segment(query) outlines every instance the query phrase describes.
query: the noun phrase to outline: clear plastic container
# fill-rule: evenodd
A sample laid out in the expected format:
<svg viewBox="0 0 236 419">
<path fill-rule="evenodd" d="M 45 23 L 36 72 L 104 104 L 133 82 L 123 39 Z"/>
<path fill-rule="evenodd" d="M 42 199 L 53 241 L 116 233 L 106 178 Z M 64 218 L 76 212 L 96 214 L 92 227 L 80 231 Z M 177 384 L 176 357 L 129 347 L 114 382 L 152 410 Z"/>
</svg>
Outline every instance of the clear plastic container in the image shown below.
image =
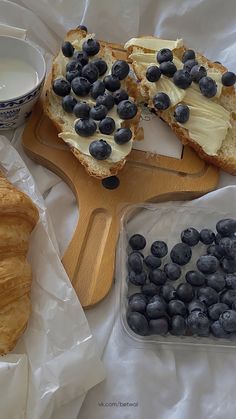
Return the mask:
<svg viewBox="0 0 236 419">
<path fill-rule="evenodd" d="M 116 267 L 116 276 L 120 321 L 122 332 L 140 347 L 148 344 L 183 345 L 190 348 L 194 346 L 213 348 L 236 348 L 236 334 L 229 339 L 219 338 L 214 337 L 211 333 L 209 337 L 189 336 L 175 336 L 169 333 L 163 336 L 159 335 L 154 335 L 140 336 L 132 331 L 127 322 L 126 315 L 128 304 L 128 297 L 134 293 L 139 292 L 141 288 L 128 283 L 127 254 L 130 249 L 128 241 L 131 236 L 136 233 L 144 235 L 147 241 L 147 246 L 141 251 L 146 257 L 150 252 L 150 247 L 154 240 L 162 240 L 167 243 L 169 251 L 167 256 L 162 259 L 162 264 L 160 268 L 162 269 L 165 263 L 171 261 L 169 254 L 171 249 L 176 243 L 181 242 L 180 235 L 183 230 L 189 227 L 194 227 L 200 231 L 203 228 L 210 228 L 216 233 L 216 224 L 220 219 L 227 218 L 236 218 L 236 214 L 228 212 L 224 213 L 217 211 L 218 208 L 194 206 L 190 203 L 168 202 L 170 203 L 151 204 L 147 203 L 129 206 L 123 215 L 121 222 L 121 227 L 119 240 L 117 248 Z M 176 281 L 167 281 L 176 288 L 178 284 L 185 281 L 185 272 L 196 269 L 196 261 L 200 255 L 206 254 L 206 245 L 200 243 L 191 249 L 193 253 L 191 261 L 186 265 L 182 267 L 182 273 L 181 278 Z"/>
</svg>

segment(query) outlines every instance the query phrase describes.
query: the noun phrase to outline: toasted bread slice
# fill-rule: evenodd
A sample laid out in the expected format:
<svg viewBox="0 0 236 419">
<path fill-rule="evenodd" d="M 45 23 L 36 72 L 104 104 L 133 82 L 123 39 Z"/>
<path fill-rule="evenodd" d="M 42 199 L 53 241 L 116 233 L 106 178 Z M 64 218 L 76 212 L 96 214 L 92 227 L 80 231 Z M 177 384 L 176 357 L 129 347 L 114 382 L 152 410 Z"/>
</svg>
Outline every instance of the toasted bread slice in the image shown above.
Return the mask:
<svg viewBox="0 0 236 419">
<path fill-rule="evenodd" d="M 162 48 L 168 48 L 172 50 L 174 57 L 174 61 L 178 69 L 183 67 L 182 60 L 183 53 L 186 49 L 181 40 L 173 41 L 167 41 L 150 36 L 133 39 L 127 42 L 125 46 L 128 52 L 135 73 L 140 82 L 139 85 L 139 90 L 144 102 L 160 117 L 167 123 L 184 145 L 189 145 L 205 160 L 209 163 L 213 164 L 232 174 L 236 174 L 236 96 L 234 86 L 226 87 L 221 84 L 221 76 L 227 69 L 221 64 L 212 62 L 202 55 L 196 52 L 196 60 L 207 69 L 207 74 L 217 82 L 217 93 L 215 97 L 208 99 L 202 95 L 197 84 L 193 83 L 187 90 L 176 88 L 172 80 L 162 76 L 158 82 L 152 83 L 147 80 L 145 75 L 148 66 L 155 64 L 158 65 L 156 58 L 157 51 Z M 155 108 L 153 104 L 153 97 L 156 93 L 165 91 L 174 97 L 170 107 L 164 111 L 160 111 Z M 175 106 L 180 102 L 188 105 L 190 109 L 190 117 L 186 124 L 179 124 L 174 117 Z M 168 88 L 172 87 L 175 92 L 167 91 L 165 82 Z"/>
<path fill-rule="evenodd" d="M 44 109 L 46 113 L 55 125 L 59 133 L 59 137 L 63 139 L 68 145 L 73 153 L 91 176 L 101 179 L 114 175 L 123 167 L 132 148 L 132 143 L 138 128 L 140 114 L 139 110 L 133 119 L 125 120 L 120 119 L 116 111 L 116 105 L 109 111 L 107 115 L 115 119 L 116 125 L 116 129 L 123 127 L 129 127 L 132 132 L 132 138 L 128 143 L 121 145 L 116 144 L 114 140 L 113 134 L 109 135 L 101 134 L 98 129 L 93 136 L 84 138 L 77 134 L 74 129 L 74 124 L 77 119 L 74 115 L 64 111 L 61 104 L 62 98 L 56 95 L 52 88 L 51 82 L 49 82 L 44 103 Z M 91 142 L 96 139 L 102 139 L 107 141 L 112 147 L 112 155 L 106 160 L 97 160 L 91 156 L 88 149 Z M 52 71 L 50 76 L 50 81 L 60 77 L 65 77 L 66 69 L 66 65 L 69 60 L 60 51 L 53 61 Z M 88 34 L 84 31 L 79 29 L 75 29 L 67 32 L 66 40 L 71 42 L 76 50 L 81 50 L 83 42 L 87 39 L 94 37 L 94 34 Z M 105 77 L 107 74 L 111 74 L 111 66 L 116 59 L 112 50 L 105 42 L 100 42 L 100 53 L 90 58 L 93 59 L 101 58 L 105 60 L 108 66 L 108 70 L 101 78 Z M 137 93 L 136 81 L 128 75 L 121 83 L 121 88 L 127 90 L 130 99 L 135 101 Z M 83 97 L 78 97 L 72 93 L 78 100 L 86 101 L 92 106 L 96 101 L 89 96 Z"/>
</svg>

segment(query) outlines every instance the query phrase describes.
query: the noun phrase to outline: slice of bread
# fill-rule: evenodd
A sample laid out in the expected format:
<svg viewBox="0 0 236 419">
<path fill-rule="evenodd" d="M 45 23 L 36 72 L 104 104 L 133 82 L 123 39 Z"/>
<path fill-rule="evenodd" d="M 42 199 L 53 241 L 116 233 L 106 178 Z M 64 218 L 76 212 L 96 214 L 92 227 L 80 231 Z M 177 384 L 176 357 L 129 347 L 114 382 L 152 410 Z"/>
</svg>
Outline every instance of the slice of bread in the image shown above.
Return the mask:
<svg viewBox="0 0 236 419">
<path fill-rule="evenodd" d="M 149 36 L 137 38 L 135 44 L 132 39 L 125 45 L 135 73 L 140 82 L 139 89 L 143 101 L 162 119 L 167 123 L 184 145 L 189 145 L 198 153 L 200 157 L 209 163 L 213 164 L 232 174 L 236 175 L 236 96 L 234 86 L 226 87 L 221 85 L 221 76 L 227 69 L 221 64 L 212 62 L 202 55 L 196 52 L 196 60 L 208 70 L 209 76 L 215 79 L 220 89 L 214 98 L 208 99 L 201 95 L 198 85 L 194 82 L 186 91 L 186 101 L 184 97 L 166 110 L 162 111 L 157 110 L 153 104 L 153 95 L 159 92 L 163 91 L 158 84 L 160 82 L 150 83 L 145 76 L 148 65 L 159 65 L 156 60 L 153 62 L 154 52 L 156 57 L 157 50 L 154 48 L 155 42 L 161 41 L 160 38 Z M 190 117 L 188 123 L 188 128 L 176 121 L 174 117 L 174 113 L 175 105 L 180 102 L 189 105 L 187 98 L 188 90 L 194 91 L 197 93 L 193 93 L 201 100 L 204 107 L 207 102 L 217 111 L 212 116 L 211 121 L 208 120 L 208 126 L 212 126 L 203 133 L 204 119 L 204 111 L 200 112 L 202 117 L 200 117 L 193 122 L 199 126 L 196 126 L 194 131 L 201 130 L 201 134 L 204 134 L 207 142 L 216 148 L 216 139 L 222 127 L 217 118 L 218 114 L 218 110 L 222 110 L 222 124 L 228 118 L 230 122 L 224 126 L 225 130 L 220 141 L 218 142 L 219 148 L 213 153 L 209 152 L 208 148 L 203 143 L 199 144 L 197 135 L 191 137 L 191 105 L 190 108 Z M 177 40 L 172 51 L 175 58 L 179 64 L 182 59 L 183 54 L 186 49 L 181 40 Z M 168 49 L 168 41 L 165 41 L 164 47 Z M 175 88 L 174 82 L 173 87 Z"/>
<path fill-rule="evenodd" d="M 60 77 L 65 77 L 66 69 L 66 65 L 69 60 L 60 51 L 53 61 L 52 70 L 47 83 L 47 88 L 44 103 L 44 110 L 48 116 L 55 125 L 59 133 L 59 137 L 63 139 L 68 145 L 73 153 L 91 176 L 101 179 L 117 174 L 118 171 L 122 169 L 130 152 L 131 152 L 133 140 L 138 129 L 138 124 L 140 116 L 140 110 L 133 119 L 125 120 L 120 120 L 116 111 L 116 104 L 107 115 L 117 119 L 116 124 L 116 129 L 123 127 L 129 127 L 132 132 L 132 138 L 128 143 L 121 145 L 116 144 L 113 137 L 114 133 L 109 136 L 100 133 L 98 129 L 94 135 L 99 136 L 96 139 L 103 139 L 109 142 L 113 150 L 111 156 L 106 160 L 97 160 L 92 157 L 88 150 L 89 144 L 94 140 L 93 136 L 84 138 L 79 136 L 74 129 L 74 124 L 77 119 L 73 114 L 66 113 L 61 106 L 62 98 L 56 95 L 52 88 L 52 81 Z M 81 50 L 83 42 L 87 39 L 94 37 L 94 34 L 86 34 L 86 32 L 80 29 L 75 29 L 68 32 L 65 40 L 71 42 L 76 50 Z M 116 58 L 113 51 L 107 43 L 100 41 L 100 52 L 90 59 L 101 58 L 105 60 L 108 66 L 108 70 L 101 78 L 111 73 L 111 67 Z M 136 81 L 128 75 L 121 83 L 121 88 L 127 90 L 130 99 L 135 101 L 137 93 Z M 96 101 L 89 96 L 78 98 L 76 96 L 76 100 L 89 101 L 91 107 Z M 126 58 L 126 51 L 122 53 Z"/>
</svg>

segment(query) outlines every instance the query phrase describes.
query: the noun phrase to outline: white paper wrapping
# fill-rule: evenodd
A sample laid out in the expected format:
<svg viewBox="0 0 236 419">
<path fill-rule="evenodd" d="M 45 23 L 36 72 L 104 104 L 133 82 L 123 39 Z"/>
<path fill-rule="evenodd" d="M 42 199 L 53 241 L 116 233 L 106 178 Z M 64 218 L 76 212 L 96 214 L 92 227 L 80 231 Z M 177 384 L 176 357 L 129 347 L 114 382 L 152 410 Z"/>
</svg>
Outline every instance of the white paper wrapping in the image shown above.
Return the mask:
<svg viewBox="0 0 236 419">
<path fill-rule="evenodd" d="M 234 354 L 195 352 L 186 351 L 140 350 L 129 346 L 121 340 L 116 328 L 115 294 L 113 289 L 107 298 L 95 308 L 85 312 L 91 328 L 99 344 L 99 351 L 103 358 L 107 372 L 107 380 L 90 390 L 79 414 L 79 419 L 205 419 L 235 419 L 236 404 L 235 397 L 235 378 L 236 358 Z M 101 38 L 115 42 L 123 42 L 132 37 L 145 34 L 154 34 L 167 38 L 183 37 L 188 45 L 201 51 L 213 59 L 221 61 L 234 71 L 236 67 L 236 27 L 235 23 L 236 5 L 234 0 L 221 1 L 217 0 L 118 0 L 19 0 L 11 3 L 0 0 L 0 22 L 26 29 L 30 39 L 48 52 L 48 57 L 55 53 L 66 30 L 84 23 Z M 7 134 L 12 143 L 22 156 L 34 177 L 51 216 L 61 255 L 63 253 L 71 237 L 77 218 L 77 210 L 74 196 L 68 187 L 58 177 L 42 167 L 30 161 L 21 148 L 21 128 L 14 133 Z M 231 187 L 211 194 L 198 201 L 206 206 L 210 205 L 223 211 L 235 206 L 236 187 Z M 55 419 L 76 418 L 82 402 L 80 399 L 55 411 Z M 119 402 L 138 402 L 137 407 L 114 406 L 98 406 L 102 402 Z M 222 172 L 219 186 L 235 185 L 235 178 Z M 165 153 L 172 153 L 170 146 Z"/>
<path fill-rule="evenodd" d="M 57 254 L 52 242 L 56 243 L 53 231 L 49 224 L 43 200 L 35 186 L 32 178 L 18 154 L 12 147 L 7 140 L 0 136 L 0 167 L 13 184 L 28 194 L 37 205 L 40 212 L 40 220 L 31 236 L 28 259 L 32 267 L 33 279 L 31 296 L 32 310 L 27 330 L 19 341 L 14 352 L 19 355 L 11 354 L 0 359 L 0 419 L 7 419 L 49 419 L 57 409 L 79 397 L 84 395 L 86 391 L 104 378 L 104 372 L 102 364 L 97 354 L 96 349 L 85 315 Z M 7 388 L 7 397 L 5 394 Z"/>
</svg>

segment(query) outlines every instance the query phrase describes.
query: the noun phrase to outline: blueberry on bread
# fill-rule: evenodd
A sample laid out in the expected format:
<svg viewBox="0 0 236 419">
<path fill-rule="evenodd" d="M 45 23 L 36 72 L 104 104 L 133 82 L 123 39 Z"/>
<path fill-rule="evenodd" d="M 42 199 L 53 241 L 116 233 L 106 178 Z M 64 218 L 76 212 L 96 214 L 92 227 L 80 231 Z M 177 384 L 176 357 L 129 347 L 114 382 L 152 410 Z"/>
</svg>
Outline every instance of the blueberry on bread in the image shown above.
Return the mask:
<svg viewBox="0 0 236 419">
<path fill-rule="evenodd" d="M 51 75 L 51 83 L 48 87 L 44 104 L 44 108 L 47 114 L 56 126 L 59 132 L 58 136 L 68 145 L 73 153 L 84 166 L 89 174 L 99 179 L 107 178 L 115 174 L 122 169 L 131 150 L 134 137 L 138 128 L 139 116 L 140 112 L 135 102 L 137 92 L 136 83 L 129 75 L 129 64 L 124 60 L 115 60 L 112 49 L 103 42 L 96 40 L 94 34 L 88 34 L 86 28 L 81 27 L 69 32 L 60 51 L 54 60 Z"/>
<path fill-rule="evenodd" d="M 208 162 L 213 164 L 232 174 L 236 174 L 236 98 L 234 85 L 236 81 L 236 75 L 219 63 L 210 61 L 205 57 L 191 49 L 185 49 L 182 40 L 171 41 L 149 36 L 133 38 L 124 45 L 127 51 L 135 73 L 139 81 L 138 86 L 140 95 L 144 103 L 166 122 L 184 144 L 188 145 L 195 149 L 199 156 Z M 160 77 L 154 75 L 161 73 Z M 174 65 L 177 70 L 174 72 Z"/>
</svg>

